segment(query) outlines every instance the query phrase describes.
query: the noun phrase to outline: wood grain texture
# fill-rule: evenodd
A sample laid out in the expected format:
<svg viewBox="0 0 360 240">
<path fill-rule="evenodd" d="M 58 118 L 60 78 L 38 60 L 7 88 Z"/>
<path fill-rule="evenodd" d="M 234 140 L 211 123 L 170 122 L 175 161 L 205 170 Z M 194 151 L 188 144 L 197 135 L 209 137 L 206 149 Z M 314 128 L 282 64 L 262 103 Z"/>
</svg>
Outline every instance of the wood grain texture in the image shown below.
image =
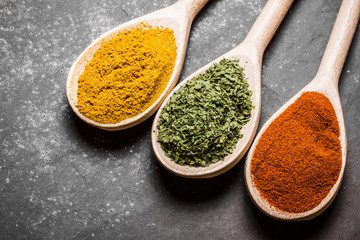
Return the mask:
<svg viewBox="0 0 360 240">
<path fill-rule="evenodd" d="M 318 70 L 318 76 L 324 75 L 329 77 L 329 80 L 332 80 L 335 85 L 337 85 L 344 64 L 358 23 L 360 12 L 360 0 L 344 0 L 341 6 L 337 17 L 329 40 Z"/>
<path fill-rule="evenodd" d="M 282 21 L 291 5 L 292 5 L 293 1 L 281 0 L 273 1 L 269 0 L 249 32 L 245 40 L 245 42 L 253 43 L 257 47 L 259 52 L 264 52 L 269 43 Z"/>
<path fill-rule="evenodd" d="M 194 18 L 197 14 L 206 4 L 209 0 L 179 0 L 176 4 L 180 5 L 186 9 L 186 13 L 190 16 L 188 17 Z"/>
<path fill-rule="evenodd" d="M 248 149 L 255 135 L 259 123 L 261 104 L 261 71 L 263 54 L 266 47 L 279 26 L 294 0 L 269 0 L 257 19 L 245 40 L 238 46 L 199 69 L 189 76 L 183 81 L 171 92 L 162 105 L 155 117 L 152 128 L 152 137 L 151 135 L 153 149 L 158 160 L 167 170 L 179 176 L 189 178 L 209 178 L 217 176 L 231 169 L 244 155 Z M 214 63 L 218 62 L 223 58 L 239 60 L 239 64 L 245 68 L 245 74 L 248 79 L 249 89 L 253 92 L 252 101 L 255 107 L 252 111 L 252 115 L 250 121 L 245 125 L 241 131 L 243 137 L 238 142 L 234 151 L 223 160 L 206 167 L 198 167 L 182 166 L 176 163 L 166 156 L 157 140 L 158 131 L 157 127 L 161 111 L 168 102 L 173 93 L 180 87 L 185 85 L 187 81 L 203 73 Z M 266 26 L 264 29 L 262 26 Z"/>
<path fill-rule="evenodd" d="M 85 49 L 74 62 L 68 74 L 66 89 L 67 96 L 70 106 L 78 117 L 85 122 L 93 126 L 104 130 L 115 131 L 125 129 L 136 125 L 142 122 L 152 115 L 156 111 L 167 96 L 175 86 L 180 76 L 185 56 L 189 34 L 192 22 L 195 16 L 208 1 L 208 0 L 191 1 L 189 0 L 181 0 L 170 6 L 122 24 L 106 32 L 100 36 Z M 167 86 L 165 90 L 157 100 L 146 110 L 133 118 L 126 119 L 118 123 L 112 124 L 104 124 L 96 122 L 86 117 L 80 113 L 76 106 L 77 104 L 77 99 L 78 79 L 84 71 L 86 65 L 92 58 L 95 53 L 101 46 L 105 42 L 127 29 L 129 29 L 142 22 L 145 22 L 153 26 L 161 26 L 171 28 L 174 32 L 177 49 L 177 55 L 174 69 Z"/>
<path fill-rule="evenodd" d="M 344 0 L 341 6 L 320 65 L 318 72 L 313 80 L 278 110 L 264 125 L 257 136 L 248 154 L 245 165 L 245 175 L 246 185 L 252 199 L 256 206 L 267 215 L 274 218 L 287 221 L 292 221 L 309 220 L 319 215 L 329 207 L 339 190 L 342 180 L 346 164 L 347 144 L 345 126 L 338 88 L 337 84 L 354 34 L 359 20 L 360 10 L 360 1 L 356 0 Z M 342 155 L 342 166 L 338 180 L 327 195 L 318 206 L 311 210 L 300 213 L 289 213 L 281 211 L 273 207 L 264 199 L 260 195 L 254 184 L 250 170 L 252 158 L 256 147 L 262 135 L 272 122 L 292 104 L 303 92 L 313 91 L 321 93 L 328 97 L 334 108 L 339 123 L 340 131 L 340 139 Z"/>
</svg>

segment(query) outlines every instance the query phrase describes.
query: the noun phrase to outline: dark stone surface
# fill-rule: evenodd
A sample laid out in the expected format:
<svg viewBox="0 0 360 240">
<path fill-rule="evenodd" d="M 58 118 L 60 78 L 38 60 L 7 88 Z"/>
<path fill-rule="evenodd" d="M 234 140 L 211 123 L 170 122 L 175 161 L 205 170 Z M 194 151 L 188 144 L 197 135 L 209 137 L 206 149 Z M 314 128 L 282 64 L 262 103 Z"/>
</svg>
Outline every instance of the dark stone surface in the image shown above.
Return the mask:
<svg viewBox="0 0 360 240">
<path fill-rule="evenodd" d="M 53 1 L 0 0 L 0 166 L 0 239 L 241 239 L 360 239 L 360 140 L 359 136 L 360 104 L 359 98 L 360 84 L 360 32 L 358 28 L 340 79 L 339 89 L 342 101 L 348 139 L 348 155 L 345 175 L 338 196 L 327 211 L 312 221 L 287 223 L 271 219 L 259 211 L 251 201 L 245 188 L 243 171 L 244 159 L 227 173 L 213 179 L 203 180 L 182 179 L 167 172 L 156 160 L 152 151 L 150 139 L 150 129 L 153 118 L 129 130 L 111 133 L 92 128 L 78 119 L 68 105 L 65 92 L 65 84 L 68 70 L 75 59 L 88 44 L 103 32 L 123 22 L 171 4 L 175 0 L 137 0 L 131 1 L 99 0 L 79 1 L 75 0 Z M 264 55 L 262 79 L 262 105 L 260 127 L 274 112 L 312 79 L 315 75 L 340 5 L 340 0 L 304 0 L 295 2 Z M 244 0 L 211 0 L 194 20 L 181 80 L 200 67 L 231 49 L 241 42 L 265 4 L 265 0 L 248 1 Z"/>
</svg>

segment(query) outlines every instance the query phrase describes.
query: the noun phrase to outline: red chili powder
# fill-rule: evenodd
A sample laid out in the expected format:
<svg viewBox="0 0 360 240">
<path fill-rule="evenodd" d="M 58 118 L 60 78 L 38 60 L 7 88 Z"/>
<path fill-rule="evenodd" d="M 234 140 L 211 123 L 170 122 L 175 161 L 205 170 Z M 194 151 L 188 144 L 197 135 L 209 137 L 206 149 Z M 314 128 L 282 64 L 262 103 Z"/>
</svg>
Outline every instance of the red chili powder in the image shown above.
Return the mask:
<svg viewBox="0 0 360 240">
<path fill-rule="evenodd" d="M 339 137 L 340 130 L 335 111 L 330 101 L 325 95 L 315 92 L 305 92 L 291 105 L 280 115 L 271 124 L 261 137 L 255 150 L 251 165 L 251 173 L 253 181 L 261 196 L 267 200 L 272 206 L 283 211 L 293 213 L 298 213 L 310 210 L 317 206 L 326 197 L 330 190 L 338 179 L 342 164 L 342 155 Z"/>
</svg>

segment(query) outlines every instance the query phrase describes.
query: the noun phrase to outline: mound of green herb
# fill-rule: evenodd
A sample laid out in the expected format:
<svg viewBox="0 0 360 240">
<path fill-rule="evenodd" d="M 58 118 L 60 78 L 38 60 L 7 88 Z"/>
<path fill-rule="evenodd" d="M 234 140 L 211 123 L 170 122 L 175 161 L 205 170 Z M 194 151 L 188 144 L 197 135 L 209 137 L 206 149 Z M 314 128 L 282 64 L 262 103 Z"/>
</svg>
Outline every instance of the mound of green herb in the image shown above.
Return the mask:
<svg viewBox="0 0 360 240">
<path fill-rule="evenodd" d="M 250 119 L 253 106 L 251 100 L 252 93 L 248 88 L 249 86 L 245 77 L 244 69 L 238 65 L 239 60 L 233 60 L 223 59 L 219 63 L 215 64 L 204 73 L 195 78 L 191 79 L 185 86 L 180 88 L 174 93 L 169 102 L 163 109 L 160 116 L 158 127 L 158 141 L 167 156 L 180 165 L 201 166 L 209 166 L 209 164 L 222 160 L 233 151 L 238 141 L 242 136 L 240 130 Z"/>
</svg>

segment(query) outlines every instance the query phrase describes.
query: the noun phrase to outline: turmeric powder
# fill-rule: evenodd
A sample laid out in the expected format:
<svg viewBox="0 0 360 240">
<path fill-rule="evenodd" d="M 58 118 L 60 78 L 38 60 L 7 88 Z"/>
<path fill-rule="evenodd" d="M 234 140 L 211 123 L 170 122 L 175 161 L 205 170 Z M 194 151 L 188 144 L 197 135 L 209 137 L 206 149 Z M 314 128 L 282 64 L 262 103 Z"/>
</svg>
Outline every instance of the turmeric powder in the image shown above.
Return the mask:
<svg viewBox="0 0 360 240">
<path fill-rule="evenodd" d="M 160 96 L 165 89 L 173 72 L 176 58 L 176 49 L 174 33 L 169 28 L 155 27 L 143 23 L 133 28 L 125 31 L 106 42 L 100 47 L 86 66 L 84 72 L 78 79 L 77 104 L 78 110 L 85 116 L 99 123 L 109 124 L 110 123 L 117 123 L 125 119 L 134 117 L 149 108 Z"/>
</svg>

